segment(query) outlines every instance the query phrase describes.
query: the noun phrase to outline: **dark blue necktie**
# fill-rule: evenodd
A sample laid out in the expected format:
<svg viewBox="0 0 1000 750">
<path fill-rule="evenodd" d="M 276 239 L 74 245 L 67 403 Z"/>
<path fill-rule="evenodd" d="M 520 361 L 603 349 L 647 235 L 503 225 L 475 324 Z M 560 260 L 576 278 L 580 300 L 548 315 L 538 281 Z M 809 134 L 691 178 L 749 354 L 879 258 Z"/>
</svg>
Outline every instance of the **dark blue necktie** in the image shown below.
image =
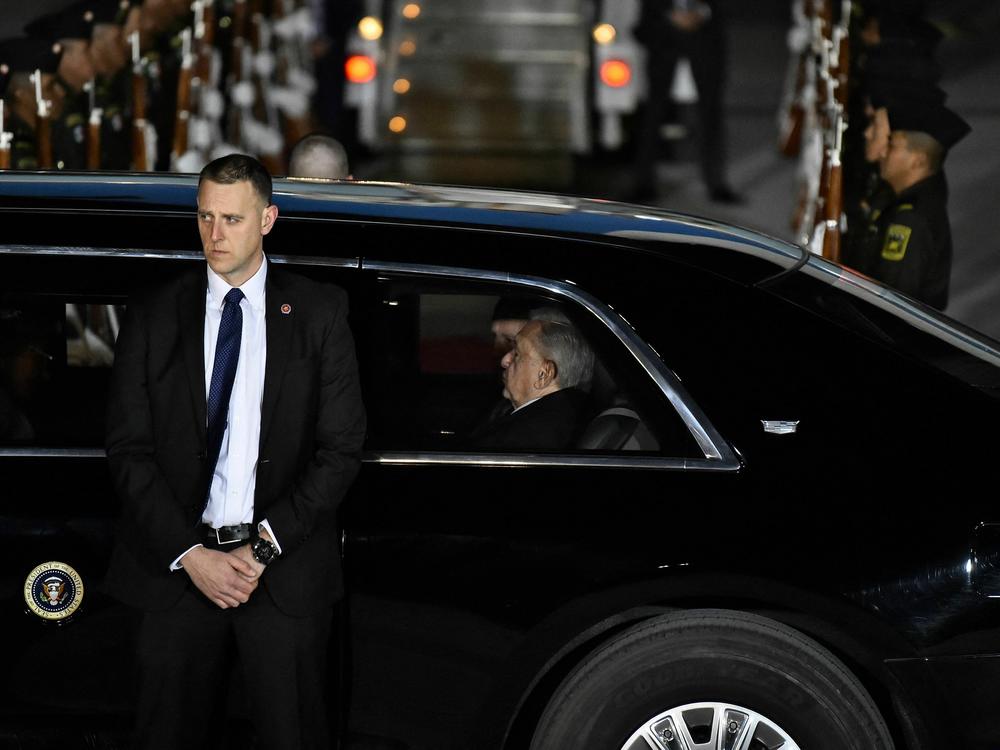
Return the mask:
<svg viewBox="0 0 1000 750">
<path fill-rule="evenodd" d="M 240 353 L 242 326 L 242 314 L 240 302 L 245 296 L 239 288 L 232 288 L 226 295 L 218 333 L 212 374 L 207 403 L 208 433 L 208 465 L 210 478 L 214 472 L 227 426 L 229 405 Z"/>
</svg>

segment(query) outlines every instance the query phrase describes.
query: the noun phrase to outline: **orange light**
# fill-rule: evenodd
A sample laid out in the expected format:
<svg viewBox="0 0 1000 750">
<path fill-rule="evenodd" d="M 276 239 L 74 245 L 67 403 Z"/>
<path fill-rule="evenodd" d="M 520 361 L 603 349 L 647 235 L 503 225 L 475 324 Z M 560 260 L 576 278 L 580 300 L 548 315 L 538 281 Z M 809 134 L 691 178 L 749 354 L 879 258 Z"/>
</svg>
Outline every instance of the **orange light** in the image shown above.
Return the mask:
<svg viewBox="0 0 1000 750">
<path fill-rule="evenodd" d="M 389 122 L 388 128 L 395 133 L 401 133 L 406 129 L 407 125 L 406 119 L 401 116 L 394 116 Z"/>
<path fill-rule="evenodd" d="M 399 50 L 399 54 L 402 56 L 412 56 L 416 51 L 416 43 L 412 40 L 407 39 L 400 43 Z"/>
<path fill-rule="evenodd" d="M 405 78 L 399 78 L 393 82 L 393 91 L 399 95 L 406 94 L 410 89 L 411 85 L 409 80 Z"/>
<path fill-rule="evenodd" d="M 630 66 L 626 61 L 615 59 L 602 62 L 600 69 L 600 77 L 602 82 L 609 87 L 617 88 L 626 86 L 631 80 L 632 75 Z"/>
<path fill-rule="evenodd" d="M 415 19 L 420 15 L 421 9 L 420 5 L 416 3 L 409 3 L 402 8 L 402 15 L 408 19 Z"/>
<path fill-rule="evenodd" d="M 373 80 L 376 74 L 376 65 L 374 59 L 365 55 L 352 55 L 345 61 L 345 73 L 347 80 L 353 83 L 367 83 Z"/>
</svg>

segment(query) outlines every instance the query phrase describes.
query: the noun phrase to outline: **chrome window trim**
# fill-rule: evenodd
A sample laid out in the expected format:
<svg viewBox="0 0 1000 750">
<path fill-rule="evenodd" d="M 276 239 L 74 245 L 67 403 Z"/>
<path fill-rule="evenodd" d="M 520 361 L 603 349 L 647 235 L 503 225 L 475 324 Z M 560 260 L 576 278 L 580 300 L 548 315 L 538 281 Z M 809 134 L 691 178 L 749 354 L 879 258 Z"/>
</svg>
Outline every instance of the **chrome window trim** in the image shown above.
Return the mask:
<svg viewBox="0 0 1000 750">
<path fill-rule="evenodd" d="M 205 260 L 202 251 L 152 251 L 135 248 L 111 248 L 9 244 L 0 244 L 0 254 L 17 255 L 67 255 L 91 257 L 111 257 L 180 260 Z M 360 258 L 336 258 L 277 254 L 273 255 L 267 254 L 268 260 L 276 264 L 282 264 L 360 269 Z"/>
<path fill-rule="evenodd" d="M 512 284 L 549 292 L 568 298 L 585 308 L 607 327 L 610 332 L 621 342 L 667 397 L 689 430 L 707 460 L 721 462 L 730 468 L 738 468 L 740 463 L 738 458 L 683 387 L 677 377 L 663 362 L 656 351 L 640 337 L 623 317 L 611 308 L 570 282 L 505 272 L 442 266 L 362 260 L 361 269 L 379 272 L 400 273 Z"/>
<path fill-rule="evenodd" d="M 517 454 L 387 451 L 364 452 L 362 462 L 388 466 L 416 466 L 427 465 L 493 467 L 574 467 L 687 471 L 732 472 L 740 468 L 722 461 L 710 459 L 679 459 L 656 456 L 629 456 L 626 452 L 619 455 L 553 454 Z"/>
<path fill-rule="evenodd" d="M 392 451 L 364 451 L 361 463 L 388 466 L 422 466 L 519 467 L 573 467 L 720 472 L 731 472 L 740 468 L 718 460 L 704 459 L 677 459 L 645 455 L 641 456 L 617 455 L 545 454 L 516 454 Z M 106 450 L 98 448 L 32 448 L 0 447 L 0 458 L 53 458 L 106 459 Z"/>
</svg>

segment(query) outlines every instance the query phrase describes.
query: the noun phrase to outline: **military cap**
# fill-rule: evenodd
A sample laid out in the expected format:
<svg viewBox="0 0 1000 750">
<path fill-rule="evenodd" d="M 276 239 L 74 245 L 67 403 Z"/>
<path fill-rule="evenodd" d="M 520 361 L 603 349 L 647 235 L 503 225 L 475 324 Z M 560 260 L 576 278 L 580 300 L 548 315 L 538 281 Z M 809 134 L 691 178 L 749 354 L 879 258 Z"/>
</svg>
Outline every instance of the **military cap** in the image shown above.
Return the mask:
<svg viewBox="0 0 1000 750">
<path fill-rule="evenodd" d="M 971 132 L 971 128 L 965 120 L 943 105 L 917 101 L 898 100 L 889 102 L 887 106 L 890 128 L 894 131 L 906 131 L 926 133 L 938 141 L 946 151 Z"/>
<path fill-rule="evenodd" d="M 6 65 L 10 74 L 21 72 L 33 72 L 37 69 L 45 73 L 56 73 L 62 52 L 62 46 L 50 41 L 29 37 L 19 37 L 0 41 L 0 65 Z"/>
<path fill-rule="evenodd" d="M 50 13 L 39 18 L 25 26 L 24 31 L 29 36 L 54 41 L 65 39 L 79 39 L 90 40 L 92 32 L 94 19 L 94 14 L 90 6 L 92 0 L 78 0 L 62 10 Z"/>
</svg>

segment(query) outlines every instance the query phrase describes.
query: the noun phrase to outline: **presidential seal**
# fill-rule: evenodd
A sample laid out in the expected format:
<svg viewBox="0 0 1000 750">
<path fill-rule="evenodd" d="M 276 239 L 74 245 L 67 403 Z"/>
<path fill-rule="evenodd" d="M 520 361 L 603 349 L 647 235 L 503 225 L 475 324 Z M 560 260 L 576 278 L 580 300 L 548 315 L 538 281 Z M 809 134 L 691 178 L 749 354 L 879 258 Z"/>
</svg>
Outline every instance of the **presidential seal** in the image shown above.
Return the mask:
<svg viewBox="0 0 1000 750">
<path fill-rule="evenodd" d="M 76 570 L 67 564 L 53 561 L 44 563 L 33 569 L 26 579 L 24 587 L 24 598 L 30 611 L 43 619 L 56 621 L 65 619 L 73 614 L 81 604 L 84 593 L 83 582 Z"/>
</svg>

